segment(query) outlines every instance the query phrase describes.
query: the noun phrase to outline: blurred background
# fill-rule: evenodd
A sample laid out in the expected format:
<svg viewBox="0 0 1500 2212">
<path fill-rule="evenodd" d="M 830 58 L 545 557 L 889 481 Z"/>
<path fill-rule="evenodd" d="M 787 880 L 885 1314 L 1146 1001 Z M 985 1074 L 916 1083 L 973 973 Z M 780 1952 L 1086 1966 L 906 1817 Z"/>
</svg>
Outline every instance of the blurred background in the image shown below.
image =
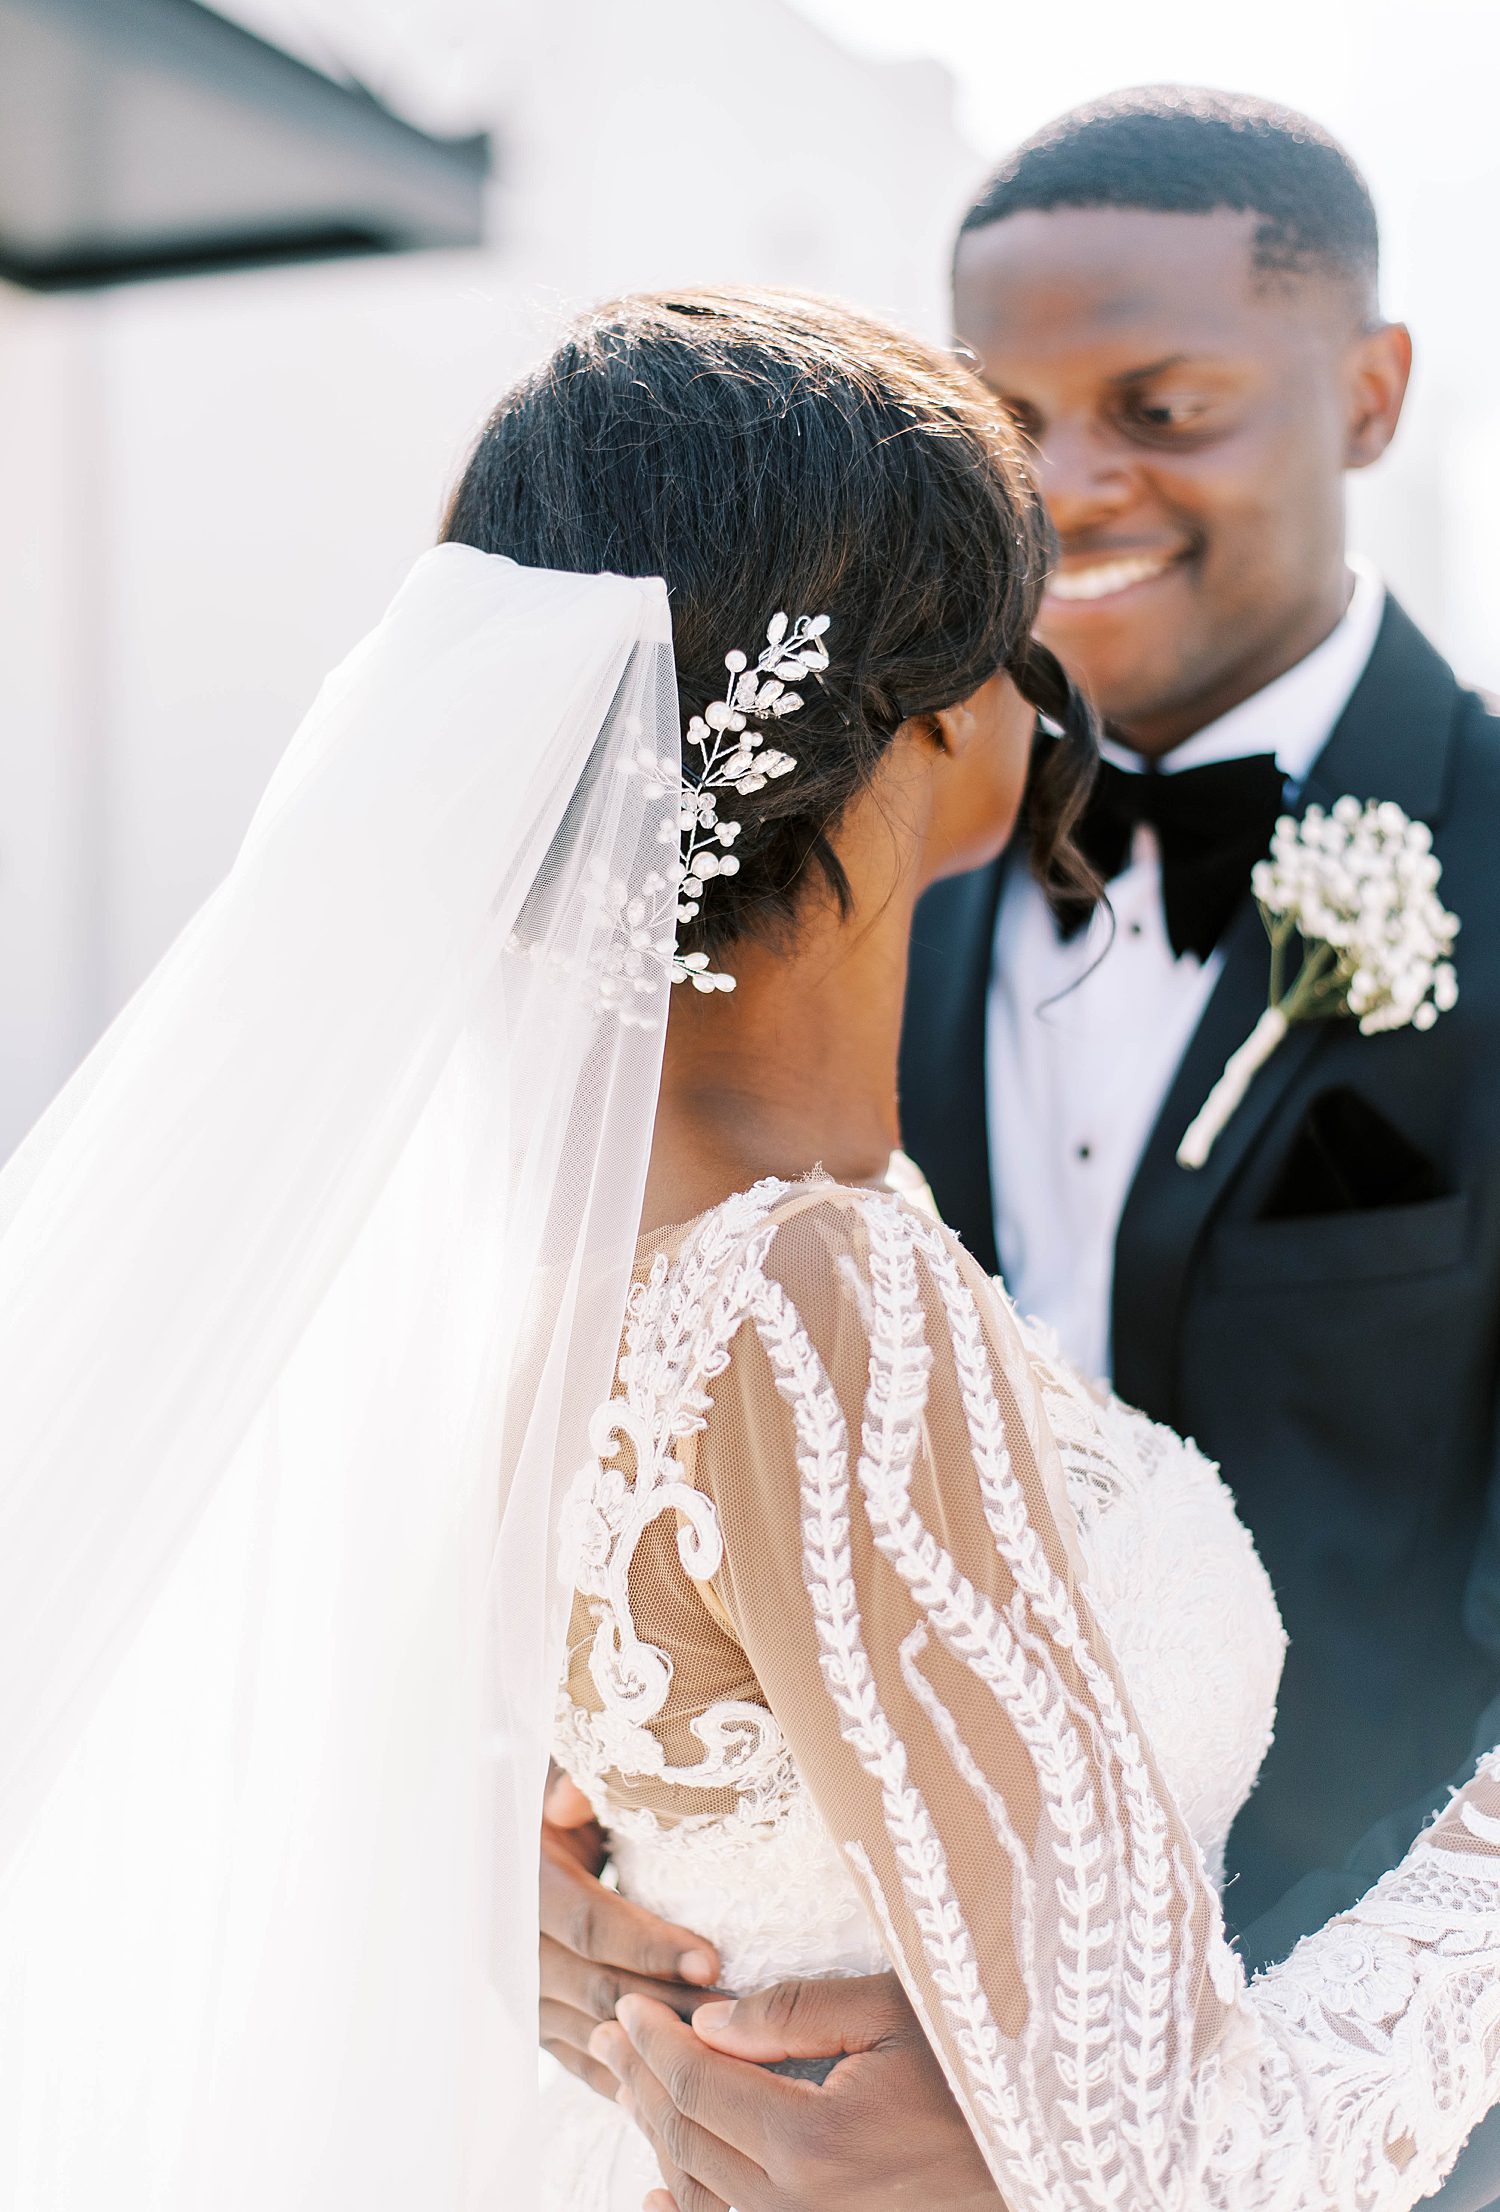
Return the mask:
<svg viewBox="0 0 1500 2212">
<path fill-rule="evenodd" d="M 1265 93 L 1310 110 L 1345 140 L 1370 177 L 1386 234 L 1386 306 L 1416 327 L 1418 380 L 1396 454 L 1354 487 L 1355 539 L 1470 678 L 1500 686 L 1500 404 L 1494 236 L 1500 211 L 1498 0 L 1260 0 L 1243 9 L 1176 0 L 1022 7 L 1013 0 L 221 0 L 0 0 L 0 1157 L 6 1153 L 228 864 L 262 785 L 322 674 L 375 619 L 412 558 L 429 542 L 477 421 L 576 305 L 625 288 L 698 280 L 762 280 L 830 290 L 943 336 L 949 234 L 990 161 L 1054 112 L 1114 86 L 1175 78 Z"/>
</svg>

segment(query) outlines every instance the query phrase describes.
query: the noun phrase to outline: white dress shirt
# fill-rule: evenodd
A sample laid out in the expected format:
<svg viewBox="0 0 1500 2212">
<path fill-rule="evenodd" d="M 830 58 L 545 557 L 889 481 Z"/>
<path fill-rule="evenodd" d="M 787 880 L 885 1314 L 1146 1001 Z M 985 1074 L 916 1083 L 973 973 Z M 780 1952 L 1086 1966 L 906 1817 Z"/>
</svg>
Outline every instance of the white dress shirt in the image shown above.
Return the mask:
<svg viewBox="0 0 1500 2212">
<path fill-rule="evenodd" d="M 1108 885 L 1116 935 L 1102 913 L 1070 941 L 1061 937 L 1042 892 L 1024 866 L 1010 868 L 998 915 L 987 1014 L 988 1121 L 997 1242 L 1009 1288 L 1021 1309 L 1055 1328 L 1064 1351 L 1086 1375 L 1108 1377 L 1114 1248 L 1120 1217 L 1148 1137 L 1220 973 L 1223 955 L 1174 954 L 1165 928 L 1156 835 L 1141 826 L 1127 867 Z M 1376 575 L 1353 562 L 1354 586 L 1347 610 L 1331 634 L 1296 666 L 1163 757 L 1160 767 L 1170 773 L 1258 753 L 1272 753 L 1292 786 L 1304 780 L 1342 713 L 1373 649 L 1386 595 Z M 1140 771 L 1140 757 L 1106 739 L 1102 750 L 1121 768 Z"/>
</svg>

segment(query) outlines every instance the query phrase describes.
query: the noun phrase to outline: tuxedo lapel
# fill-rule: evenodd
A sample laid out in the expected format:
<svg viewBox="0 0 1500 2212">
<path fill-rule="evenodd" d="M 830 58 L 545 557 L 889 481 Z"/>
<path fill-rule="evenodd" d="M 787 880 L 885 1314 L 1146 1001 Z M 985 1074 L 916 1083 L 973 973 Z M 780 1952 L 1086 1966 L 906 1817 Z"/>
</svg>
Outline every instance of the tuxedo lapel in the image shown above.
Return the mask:
<svg viewBox="0 0 1500 2212">
<path fill-rule="evenodd" d="M 1451 668 L 1393 599 L 1388 600 L 1371 659 L 1344 713 L 1306 780 L 1297 812 L 1313 800 L 1327 807 L 1346 791 L 1361 799 L 1395 800 L 1410 816 L 1436 826 L 1445 812 L 1449 767 L 1456 719 L 1463 695 Z"/>
<path fill-rule="evenodd" d="M 1004 861 L 936 885 L 922 900 L 914 925 L 901 1057 L 901 1102 L 903 1141 L 927 1177 L 942 1216 L 987 1271 L 998 1272 L 989 1148 L 985 1045 L 988 993 L 995 923 L 1005 865 Z"/>
<path fill-rule="evenodd" d="M 1195 1253 L 1204 1232 L 1288 1085 L 1320 1048 L 1333 1025 L 1327 1022 L 1297 1024 L 1258 1074 L 1201 1170 L 1177 1166 L 1176 1147 L 1232 1051 L 1244 1041 L 1268 1001 L 1269 949 L 1264 927 L 1248 893 L 1223 940 L 1223 970 L 1163 1104 L 1127 1199 L 1117 1237 L 1113 1295 L 1114 1378 L 1121 1395 L 1162 1419 L 1174 1418 L 1181 1315 Z M 1453 673 L 1393 600 L 1388 601 L 1371 661 L 1291 811 L 1300 812 L 1314 800 L 1327 807 L 1340 795 L 1395 800 L 1413 817 L 1435 823 L 1441 816 L 1454 721 L 1460 695 Z"/>
</svg>

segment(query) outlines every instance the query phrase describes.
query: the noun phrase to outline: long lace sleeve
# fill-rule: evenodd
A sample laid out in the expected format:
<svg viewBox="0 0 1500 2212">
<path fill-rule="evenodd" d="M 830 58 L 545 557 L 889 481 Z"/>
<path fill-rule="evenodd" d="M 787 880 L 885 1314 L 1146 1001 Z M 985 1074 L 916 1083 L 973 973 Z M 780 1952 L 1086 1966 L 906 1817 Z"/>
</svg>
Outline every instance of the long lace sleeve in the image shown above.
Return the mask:
<svg viewBox="0 0 1500 2212">
<path fill-rule="evenodd" d="M 745 1218 L 715 1294 L 713 1351 L 693 1438 L 695 1488 L 715 1505 L 724 1545 L 711 1588 L 852 1872 L 1012 2212 L 1398 2212 L 1435 2188 L 1500 2087 L 1500 1763 L 1489 1760 L 1395 1871 L 1275 1969 L 1247 1986 L 1195 1847 L 1156 1769 L 1083 1586 L 1060 1468 L 1024 1339 L 1002 1299 L 946 1233 L 897 1200 L 821 1185 Z"/>
</svg>

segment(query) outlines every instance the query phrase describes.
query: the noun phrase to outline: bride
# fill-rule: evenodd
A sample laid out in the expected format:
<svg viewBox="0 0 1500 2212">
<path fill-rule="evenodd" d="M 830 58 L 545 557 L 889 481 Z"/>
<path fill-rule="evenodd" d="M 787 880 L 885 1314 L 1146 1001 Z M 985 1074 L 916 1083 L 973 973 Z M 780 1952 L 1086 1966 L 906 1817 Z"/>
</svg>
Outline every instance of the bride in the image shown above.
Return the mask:
<svg viewBox="0 0 1500 2212">
<path fill-rule="evenodd" d="M 537 1814 L 549 1747 L 592 1798 L 629 1891 L 717 1942 L 728 1982 L 896 1966 L 1008 2206 L 1394 2212 L 1433 2190 L 1500 2089 L 1500 1767 L 1491 1761 L 1362 1904 L 1248 1989 L 1218 1913 L 1220 1850 L 1268 1742 L 1282 1638 L 1270 1590 L 1215 1472 L 1191 1449 L 1073 1378 L 937 1221 L 898 1149 L 895 1055 L 913 907 L 928 882 L 991 857 L 1023 818 L 1034 868 L 1061 895 L 1083 881 L 1067 837 L 1092 761 L 1088 720 L 1029 631 L 1045 571 L 1046 531 L 1013 436 L 962 369 L 888 329 L 814 300 L 711 292 L 627 301 L 585 319 L 493 415 L 429 553 L 373 636 L 329 681 L 272 784 L 231 874 L 0 1180 L 0 2180 L 16 2212 L 634 2207 L 656 2172 L 621 2111 L 564 2082 L 537 2111 L 534 2060 Z"/>
</svg>

